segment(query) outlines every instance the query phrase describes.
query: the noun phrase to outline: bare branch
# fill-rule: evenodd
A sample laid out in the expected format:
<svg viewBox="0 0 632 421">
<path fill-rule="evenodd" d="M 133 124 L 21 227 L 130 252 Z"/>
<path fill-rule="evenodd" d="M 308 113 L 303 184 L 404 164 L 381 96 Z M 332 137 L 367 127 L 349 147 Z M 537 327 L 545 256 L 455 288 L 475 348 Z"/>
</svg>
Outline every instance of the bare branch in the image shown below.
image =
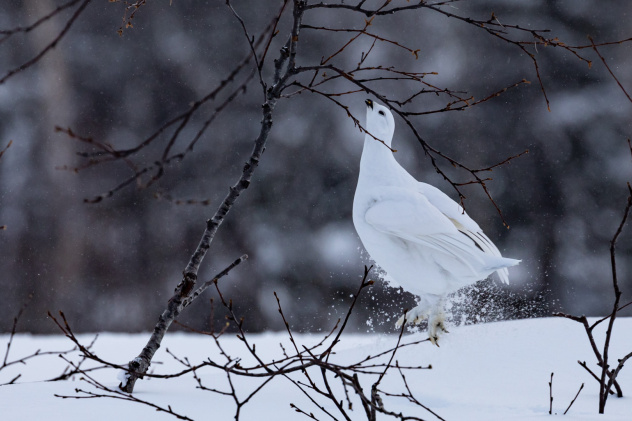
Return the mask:
<svg viewBox="0 0 632 421">
<path fill-rule="evenodd" d="M 37 28 L 44 23 L 49 20 L 53 18 L 59 14 L 64 10 L 73 6 L 82 0 L 71 0 L 59 6 L 47 14 L 38 19 L 30 25 L 26 26 L 18 26 L 11 29 L 5 30 L 0 30 L 0 35 L 5 35 L 2 37 L 0 37 L 0 43 L 4 42 L 12 36 L 18 33 L 28 33 Z"/>
<path fill-rule="evenodd" d="M 550 380 L 548 384 L 549 386 L 550 395 L 549 410 L 549 415 L 552 415 L 552 407 L 554 398 L 553 397 L 552 386 L 554 373 L 551 373 Z"/>
<path fill-rule="evenodd" d="M 262 118 L 259 136 L 255 140 L 253 150 L 244 167 L 241 177 L 230 189 L 228 194 L 213 217 L 207 221 L 206 228 L 198 245 L 183 273 L 183 279 L 178 285 L 167 309 L 162 315 L 151 339 L 139 356 L 130 362 L 131 371 L 127 381 L 119 386 L 122 390 L 131 393 L 137 379 L 142 377 L 146 372 L 153 357 L 166 331 L 181 309 L 180 305 L 190 296 L 196 282 L 198 269 L 209 248 L 217 230 L 240 195 L 250 184 L 251 178 L 263 152 L 272 126 L 272 114 L 277 101 L 285 87 L 285 83 L 294 72 L 294 65 L 300 28 L 305 2 L 301 0 L 294 0 L 294 22 L 287 46 L 282 48 L 279 57 L 275 63 L 276 70 L 274 83 L 272 87 L 266 91 L 266 100 L 262 107 Z M 287 61 L 286 71 L 282 74 L 282 68 Z M 254 355 L 254 349 L 250 352 Z"/>
<path fill-rule="evenodd" d="M 628 354 L 622 359 L 614 370 L 610 370 L 609 365 L 609 359 L 610 343 L 617 314 L 620 309 L 626 307 L 629 303 L 623 306 L 619 305 L 620 300 L 622 293 L 619 287 L 617 274 L 616 259 L 616 243 L 625 225 L 632 206 L 632 186 L 628 183 L 628 194 L 627 202 L 622 219 L 610 243 L 610 254 L 612 278 L 612 283 L 615 297 L 612 311 L 609 316 L 598 320 L 590 326 L 585 316 L 578 317 L 569 315 L 562 313 L 555 313 L 554 316 L 564 317 L 578 322 L 583 325 L 592 348 L 598 361 L 598 365 L 601 369 L 601 374 L 598 376 L 590 370 L 585 362 L 578 361 L 578 363 L 592 375 L 599 383 L 600 388 L 599 397 L 599 413 L 603 414 L 605 411 L 605 407 L 609 394 L 613 394 L 612 389 L 613 385 L 617 391 L 617 397 L 623 397 L 622 391 L 616 380 L 617 376 L 623 367 L 625 362 L 632 356 L 632 352 Z M 599 324 L 608 319 L 608 324 L 602 352 L 599 350 L 593 335 L 593 329 Z M 630 148 L 632 153 L 632 144 Z"/>
<path fill-rule="evenodd" d="M 606 61 L 597 48 L 597 46 L 594 42 L 592 38 L 589 35 L 589 39 L 591 43 L 592 48 L 598 56 L 612 77 L 618 85 L 622 91 L 631 103 L 632 103 L 632 99 L 628 93 L 618 79 L 614 74 L 608 65 Z"/>
<path fill-rule="evenodd" d="M 254 38 L 250 36 L 246 27 L 246 24 L 233 7 L 230 0 L 226 0 L 226 5 L 228 6 L 232 13 L 239 22 L 249 45 L 250 49 L 256 65 L 256 69 L 258 73 L 260 85 L 261 85 L 263 93 L 264 99 L 266 95 L 266 85 L 263 79 L 262 72 L 262 65 L 259 60 L 257 56 L 255 43 Z M 275 27 L 278 20 L 276 18 L 274 28 Z"/>
<path fill-rule="evenodd" d="M 51 42 L 47 45 L 37 54 L 32 58 L 19 66 L 7 72 L 4 76 L 0 78 L 0 85 L 4 84 L 8 79 L 32 66 L 38 62 L 50 51 L 54 49 L 71 28 L 81 14 L 92 0 L 84 0 L 77 8 L 70 18 L 69 18 L 64 27 Z M 51 16 L 45 16 L 46 20 L 58 14 L 67 7 L 71 7 L 74 3 L 71 5 L 64 5 L 52 12 Z"/>
<path fill-rule="evenodd" d="M 33 297 L 31 294 L 24 303 L 14 318 L 5 353 L 2 363 L 0 366 L 0 371 L 8 367 L 15 365 L 27 365 L 27 362 L 32 359 L 44 356 L 55 355 L 64 356 L 72 353 L 78 351 L 79 347 L 61 351 L 43 351 L 39 349 L 32 353 L 18 358 L 14 360 L 9 360 L 10 351 L 14 340 L 18 323 Z M 62 374 L 54 378 L 47 380 L 49 381 L 53 381 L 66 379 L 77 373 L 70 370 L 69 372 L 67 367 Z M 4 385 L 13 384 L 23 375 L 19 373 L 8 382 L 4 383 L 0 383 L 0 386 Z M 94 343 L 97 337 L 85 348 L 90 349 Z M 82 359 L 79 363 L 80 366 L 86 359 Z M 91 370 L 97 370 L 103 367 L 96 367 Z"/>
<path fill-rule="evenodd" d="M 14 141 L 10 140 L 7 145 L 4 149 L 0 150 L 0 157 L 1 159 L 4 154 L 12 144 L 13 142 Z"/>
<path fill-rule="evenodd" d="M 584 383 L 582 383 L 577 393 L 570 403 L 569 405 L 563 414 L 564 415 L 566 415 L 577 398 L 582 390 L 584 386 Z"/>
<path fill-rule="evenodd" d="M 1 370 L 7 366 L 16 363 L 7 363 L 8 358 L 11 346 L 15 335 L 17 324 L 21 316 L 28 305 L 32 299 L 32 295 L 29 295 L 27 301 L 23 304 L 19 310 L 17 315 L 13 318 L 13 323 L 6 350 L 2 365 L 0 369 Z"/>
<path fill-rule="evenodd" d="M 329 32 L 334 32 L 353 33 L 358 34 L 351 39 L 351 40 L 335 53 L 326 59 L 321 60 L 321 65 L 325 64 L 349 46 L 354 40 L 358 39 L 360 35 L 365 35 L 368 37 L 372 38 L 376 41 L 381 41 L 405 50 L 411 53 L 418 59 L 419 49 L 414 50 L 401 44 L 398 42 L 369 32 L 367 29 L 371 24 L 373 17 L 366 21 L 364 29 L 338 28 L 319 27 L 310 25 L 302 25 L 303 29 L 319 30 Z M 362 62 L 367 57 L 363 57 Z"/>
<path fill-rule="evenodd" d="M 617 375 L 620 369 L 614 373 L 609 371 L 609 348 L 614 324 L 619 306 L 620 299 L 622 294 L 619 287 L 618 282 L 616 266 L 616 258 L 615 253 L 617 240 L 622 231 L 632 206 L 632 188 L 628 182 L 628 190 L 629 194 L 623 217 L 617 230 L 611 241 L 610 250 L 613 286 L 615 297 L 612 314 L 609 321 L 604 344 L 602 370 L 600 381 L 600 393 L 599 412 L 604 414 L 608 394 Z M 620 368 L 624 367 L 621 363 Z"/>
<path fill-rule="evenodd" d="M 12 144 L 12 140 L 10 140 L 6 147 L 4 149 L 0 150 L 0 160 L 4 154 L 7 150 Z M 0 225 L 0 231 L 2 230 L 6 230 L 6 225 Z"/>
<path fill-rule="evenodd" d="M 127 1 L 123 0 L 124 3 L 126 6 L 124 10 L 123 19 L 122 17 L 123 24 L 117 31 L 120 37 L 123 35 L 124 29 L 133 28 L 133 20 L 136 14 L 142 6 L 146 6 L 147 0 L 140 0 L 130 3 Z M 121 0 L 108 0 L 113 3 L 117 3 L 122 2 Z"/>
<path fill-rule="evenodd" d="M 276 377 L 280 376 L 288 380 L 295 386 L 321 411 L 333 419 L 351 419 L 348 411 L 353 410 L 353 401 L 347 389 L 353 390 L 361 402 L 369 419 L 376 419 L 370 415 L 378 413 L 402 420 L 422 420 L 417 416 L 407 415 L 389 410 L 379 395 L 401 397 L 431 413 L 441 420 L 442 418 L 417 400 L 412 394 L 403 373 L 404 369 L 417 370 L 431 367 L 401 367 L 397 362 L 393 365 L 394 355 L 400 348 L 427 341 L 417 341 L 402 345 L 403 331 L 399 334 L 396 344 L 390 349 L 348 365 L 340 365 L 330 360 L 336 345 L 340 343 L 342 331 L 347 324 L 342 324 L 332 344 L 321 351 L 317 352 L 334 332 L 328 333 L 318 344 L 308 347 L 300 346 L 288 326 L 288 335 L 295 351 L 289 355 L 284 350 L 284 358 L 265 362 L 259 355 L 254 345 L 249 342 L 243 327 L 243 319 L 234 314 L 232 301 L 225 299 L 216 282 L 215 284 L 222 304 L 229 313 L 228 321 L 237 327 L 239 339 L 256 361 L 256 365 L 248 367 L 242 365 L 241 358 L 229 356 L 221 345 L 219 339 L 223 332 L 200 332 L 213 338 L 221 354 L 226 357 L 227 363 L 222 365 L 208 359 L 194 366 L 186 357 L 180 358 L 168 350 L 166 351 L 185 368 L 179 372 L 168 374 L 145 373 L 144 376 L 167 379 L 190 373 L 196 381 L 199 389 L 231 398 L 235 404 L 235 418 L 239 419 L 242 408 L 248 403 Z M 97 392 L 76 388 L 77 395 L 60 397 L 81 399 L 90 398 L 111 398 L 127 400 L 167 412 L 172 415 L 186 417 L 173 411 L 169 406 L 160 408 L 149 402 L 135 398 L 130 394 L 109 388 L 87 375 L 90 370 L 84 370 L 77 364 L 68 361 L 74 372 L 84 375 L 88 383 L 101 392 Z M 51 314 L 52 319 L 83 354 L 84 358 L 95 361 L 112 368 L 123 368 L 130 374 L 130 369 L 105 361 L 80 343 L 70 327 L 64 315 L 60 313 L 63 321 L 56 320 Z M 402 393 L 395 393 L 377 388 L 387 371 L 396 367 L 402 377 L 407 391 Z M 197 371 L 204 367 L 214 368 L 225 372 L 228 388 L 206 387 Z M 239 376 L 263 380 L 243 397 L 235 381 Z M 344 399 L 340 399 L 330 381 L 332 375 L 341 382 L 348 408 L 344 404 Z M 360 376 L 374 376 L 373 386 L 369 396 L 361 382 Z M 319 401 L 319 397 L 335 404 L 339 414 L 335 415 L 330 412 Z M 308 372 L 313 367 L 321 372 L 321 386 L 317 385 Z M 366 280 L 370 268 L 366 268 L 357 294 L 362 292 L 371 282 Z M 296 411 L 316 420 L 315 415 L 291 404 Z M 359 297 L 355 296 L 350 302 L 346 322 Z M 280 301 L 276 301 L 283 319 L 287 323 Z M 303 376 L 308 379 L 308 383 L 297 380 L 295 376 Z"/>
<path fill-rule="evenodd" d="M 82 370 L 76 365 L 70 361 L 66 360 L 70 365 L 73 365 L 76 371 L 82 374 L 82 380 L 103 393 L 98 393 L 77 388 L 76 391 L 79 395 L 72 396 L 55 394 L 54 396 L 64 399 L 81 399 L 104 398 L 109 398 L 123 400 L 145 405 L 150 407 L 159 412 L 163 412 L 174 416 L 179 419 L 189 421 L 193 421 L 193 419 L 181 414 L 174 412 L 170 405 L 165 408 L 148 401 L 139 398 L 131 394 L 125 393 L 115 389 L 106 386 L 88 374 L 86 370 Z"/>
<path fill-rule="evenodd" d="M 479 184 L 498 212 L 504 225 L 509 227 L 498 205 L 493 199 L 484 179 L 479 176 L 478 172 L 487 171 L 510 161 L 515 158 L 525 154 L 525 152 L 519 154 L 490 167 L 479 169 L 472 169 L 438 150 L 424 140 L 409 117 L 415 115 L 420 115 L 425 113 L 416 113 L 400 110 L 392 106 L 398 103 L 386 97 L 338 67 L 328 64 L 317 66 L 304 66 L 296 70 L 302 72 L 327 69 L 335 72 L 366 92 L 373 95 L 390 108 L 393 112 L 401 117 L 409 128 L 430 160 L 433 167 L 454 189 L 458 195 L 462 206 L 464 207 L 465 196 L 459 188 L 463 183 L 456 182 L 451 179 L 437 162 L 438 157 L 448 162 L 454 167 L 460 168 L 468 172 L 475 179 L 470 183 L 465 184 Z M 460 99 L 455 102 L 462 102 L 466 104 L 459 107 L 453 107 L 449 104 L 437 113 L 462 109 L 482 103 L 500 95 L 509 89 L 529 82 L 524 79 L 490 95 L 483 99 L 470 104 L 468 99 Z M 328 94 L 295 81 L 294 85 L 326 97 L 346 111 L 348 116 L 353 120 L 355 125 L 359 127 L 361 131 L 366 132 L 360 124 L 358 119 L 352 116 L 347 107 Z M 394 153 L 396 150 L 391 149 Z"/>
<path fill-rule="evenodd" d="M 124 369 L 128 371 L 125 382 L 120 384 L 119 388 L 128 393 L 132 392 L 136 380 L 143 377 L 146 373 L 151 363 L 152 358 L 160 346 L 162 340 L 172 322 L 177 318 L 181 311 L 185 308 L 207 288 L 211 284 L 216 284 L 219 279 L 229 273 L 231 269 L 238 265 L 248 257 L 244 255 L 235 261 L 211 280 L 207 282 L 191 294 L 191 289 L 182 288 L 180 285 L 176 288 L 176 292 L 173 297 L 169 300 L 167 307 L 160 316 L 152 334 L 147 344 L 138 356 L 128 364 L 128 368 Z"/>
<path fill-rule="evenodd" d="M 322 354 L 321 358 L 326 356 L 328 359 L 331 353 L 331 352 L 335 346 L 340 340 L 342 334 L 352 313 L 353 309 L 362 290 L 374 283 L 375 282 L 367 279 L 369 273 L 373 266 L 367 267 L 365 266 L 364 270 L 364 274 L 359 288 L 356 294 L 354 295 L 353 300 L 349 308 L 345 317 L 342 325 L 336 336 L 328 348 Z"/>
</svg>

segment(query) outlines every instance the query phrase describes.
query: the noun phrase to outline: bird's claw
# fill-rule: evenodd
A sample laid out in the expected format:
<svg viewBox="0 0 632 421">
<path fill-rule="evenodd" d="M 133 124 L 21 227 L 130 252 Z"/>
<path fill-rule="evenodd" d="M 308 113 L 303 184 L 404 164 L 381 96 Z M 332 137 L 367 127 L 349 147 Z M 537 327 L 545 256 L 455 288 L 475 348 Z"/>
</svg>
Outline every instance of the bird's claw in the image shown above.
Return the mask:
<svg viewBox="0 0 632 421">
<path fill-rule="evenodd" d="M 438 312 L 433 314 L 429 317 L 428 332 L 431 343 L 438 346 L 438 340 L 440 332 L 448 332 L 445 326 L 445 321 L 443 312 Z"/>
<path fill-rule="evenodd" d="M 444 321 L 441 321 L 437 326 L 439 329 L 445 333 L 449 333 L 445 326 Z"/>
</svg>

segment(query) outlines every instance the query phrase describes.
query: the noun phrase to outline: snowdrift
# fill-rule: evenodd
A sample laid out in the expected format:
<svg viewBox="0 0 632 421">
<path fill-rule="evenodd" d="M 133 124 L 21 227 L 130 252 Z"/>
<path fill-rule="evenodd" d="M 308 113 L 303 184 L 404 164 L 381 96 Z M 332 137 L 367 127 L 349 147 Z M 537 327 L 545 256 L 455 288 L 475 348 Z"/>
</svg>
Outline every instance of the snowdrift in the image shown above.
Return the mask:
<svg viewBox="0 0 632 421">
<path fill-rule="evenodd" d="M 577 323 L 565 319 L 543 318 L 454 327 L 441 339 L 439 348 L 425 342 L 399 349 L 392 362 L 402 366 L 431 366 L 431 369 L 403 371 L 409 388 L 417 400 L 445 420 L 534 420 L 549 417 L 549 396 L 553 395 L 553 415 L 562 416 L 583 382 L 584 387 L 565 417 L 570 420 L 629 420 L 632 413 L 632 369 L 624 368 L 618 379 L 624 394 L 623 398 L 609 397 L 605 415 L 598 416 L 598 383 L 578 364 L 578 360 L 597 370 L 594 357 L 582 327 Z M 136 420 L 143 419 L 162 420 L 177 419 L 172 415 L 158 412 L 146 405 L 112 398 L 64 399 L 56 396 L 86 396 L 75 389 L 98 393 L 78 375 L 64 381 L 44 381 L 59 376 L 68 364 L 54 352 L 0 370 L 0 383 L 7 383 L 20 373 L 16 383 L 0 387 L 0 419 L 5 420 Z M 232 397 L 200 390 L 191 374 L 172 379 L 139 380 L 134 396 L 195 420 L 234 420 L 236 406 Z M 240 409 L 240 420 L 275 420 L 308 419 L 306 415 L 296 411 L 291 404 L 319 419 L 331 419 L 308 398 L 294 383 L 278 375 Z M 182 370 L 183 366 L 165 351 L 195 363 L 210 358 L 222 359 L 212 338 L 195 334 L 173 333 L 167 335 L 152 367 L 155 373 L 168 373 Z M 344 336 L 331 360 L 341 364 L 350 364 L 392 348 L 397 342 L 397 335 L 359 334 Z M 148 338 L 148 334 L 106 334 L 100 334 L 93 347 L 96 354 L 112 362 L 124 363 L 137 354 Z M 14 339 L 8 361 L 15 360 L 37 351 L 64 351 L 74 346 L 63 336 L 38 336 L 19 334 Z M 281 343 L 287 351 L 293 347 L 286 332 L 248 335 L 249 341 L 255 343 L 261 356 L 269 360 L 282 358 Z M 632 319 L 617 319 L 610 354 L 614 361 L 632 350 Z M 385 405 L 394 411 L 427 420 L 440 419 L 408 400 L 395 396 L 382 396 Z M 229 390 L 226 373 L 206 367 L 197 372 L 206 387 L 224 391 Z M 229 355 L 248 357 L 242 342 L 233 335 L 226 334 L 219 340 Z M 406 390 L 403 377 L 393 368 L 384 379 L 382 386 L 396 395 Z M 234 384 L 238 397 L 243 400 L 261 384 L 261 379 L 236 379 Z M 107 368 L 88 373 L 107 387 L 117 388 L 117 370 Z M 324 335 L 315 334 L 295 334 L 294 338 L 299 346 L 318 343 Z M 350 413 L 355 420 L 367 418 L 353 391 L 349 391 L 353 409 Z M 405 333 L 401 343 L 411 343 L 425 338 L 423 333 Z M 313 396 L 334 417 L 341 419 L 333 404 Z M 91 342 L 95 335 L 79 335 L 85 345 Z M 305 376 L 297 372 L 292 378 L 305 384 Z M 332 376 L 331 383 L 339 388 L 343 400 L 345 391 Z M 0 345 L 7 344 L 9 335 L 0 335 Z M 82 368 L 94 367 L 93 362 L 83 362 Z M 550 374 L 554 372 L 552 392 L 549 387 Z M 81 361 L 77 353 L 68 357 L 74 361 Z M 601 341 L 605 332 L 600 331 L 596 336 Z M 366 383 L 370 388 L 369 374 Z"/>
</svg>

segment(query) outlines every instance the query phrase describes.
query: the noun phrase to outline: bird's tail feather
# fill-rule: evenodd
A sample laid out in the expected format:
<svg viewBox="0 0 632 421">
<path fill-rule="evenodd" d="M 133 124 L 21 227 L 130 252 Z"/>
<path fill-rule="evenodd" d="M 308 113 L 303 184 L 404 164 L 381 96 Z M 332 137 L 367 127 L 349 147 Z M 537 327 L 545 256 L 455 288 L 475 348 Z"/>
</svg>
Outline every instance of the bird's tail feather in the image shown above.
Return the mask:
<svg viewBox="0 0 632 421">
<path fill-rule="evenodd" d="M 508 276 L 508 272 L 507 268 L 509 267 L 518 265 L 522 261 L 520 260 L 502 257 L 495 260 L 494 264 L 488 267 L 489 270 L 494 270 L 499 274 L 500 279 L 503 283 L 508 284 L 509 282 Z"/>
</svg>

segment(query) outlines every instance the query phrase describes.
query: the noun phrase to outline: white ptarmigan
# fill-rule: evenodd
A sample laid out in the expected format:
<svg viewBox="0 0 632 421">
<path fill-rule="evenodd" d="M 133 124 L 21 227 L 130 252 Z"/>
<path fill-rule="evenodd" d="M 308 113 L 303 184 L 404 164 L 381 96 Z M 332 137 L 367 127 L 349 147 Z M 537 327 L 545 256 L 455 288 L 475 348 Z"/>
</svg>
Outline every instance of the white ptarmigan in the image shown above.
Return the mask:
<svg viewBox="0 0 632 421">
<path fill-rule="evenodd" d="M 432 342 L 436 344 L 439 329 L 445 331 L 443 306 L 446 295 L 459 289 L 483 279 L 496 271 L 503 283 L 508 283 L 508 267 L 516 265 L 521 261 L 502 257 L 498 249 L 483 232 L 477 223 L 466 214 L 461 206 L 434 186 L 416 181 L 396 160 L 390 148 L 394 131 L 394 117 L 388 108 L 366 99 L 367 109 L 366 131 L 358 181 L 353 204 L 353 221 L 357 232 L 370 257 L 400 286 L 419 297 L 419 305 L 398 320 L 397 327 L 405 322 L 417 323 L 428 317 L 428 334 Z"/>
</svg>

